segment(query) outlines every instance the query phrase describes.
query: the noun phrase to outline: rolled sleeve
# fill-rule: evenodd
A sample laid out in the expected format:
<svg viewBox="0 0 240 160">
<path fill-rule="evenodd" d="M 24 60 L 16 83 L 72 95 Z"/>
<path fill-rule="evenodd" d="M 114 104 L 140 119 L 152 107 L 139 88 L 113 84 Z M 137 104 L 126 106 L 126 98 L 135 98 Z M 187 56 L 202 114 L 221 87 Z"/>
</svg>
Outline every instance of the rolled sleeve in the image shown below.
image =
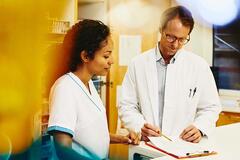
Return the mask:
<svg viewBox="0 0 240 160">
<path fill-rule="evenodd" d="M 73 99 L 75 98 L 72 93 L 70 87 L 62 85 L 58 85 L 53 88 L 51 92 L 49 101 L 50 109 L 50 115 L 48 127 L 48 132 L 50 133 L 54 131 L 59 131 L 68 133 L 73 136 L 76 124 L 77 117 L 76 110 L 76 101 Z"/>
</svg>

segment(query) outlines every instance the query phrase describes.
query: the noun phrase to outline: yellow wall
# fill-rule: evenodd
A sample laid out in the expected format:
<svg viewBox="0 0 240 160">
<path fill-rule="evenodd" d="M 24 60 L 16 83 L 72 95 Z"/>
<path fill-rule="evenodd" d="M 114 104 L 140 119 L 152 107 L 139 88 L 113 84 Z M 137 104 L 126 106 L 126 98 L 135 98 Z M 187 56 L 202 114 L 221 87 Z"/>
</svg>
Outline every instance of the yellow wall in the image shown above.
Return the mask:
<svg viewBox="0 0 240 160">
<path fill-rule="evenodd" d="M 9 148 L 9 144 L 1 145 L 4 140 L 9 139 L 11 144 L 13 153 L 21 152 L 27 148 L 32 143 L 33 137 L 33 120 L 34 114 L 41 108 L 41 82 L 43 66 L 42 65 L 42 57 L 44 40 L 47 27 L 45 19 L 45 10 L 48 4 L 40 1 L 24 0 L 26 1 L 11 0 L 13 1 L 1 1 L 0 19 L 1 23 L 0 38 L 0 46 L 1 50 L 0 57 L 0 71 L 1 75 L 0 82 L 0 153 L 6 152 Z"/>
</svg>

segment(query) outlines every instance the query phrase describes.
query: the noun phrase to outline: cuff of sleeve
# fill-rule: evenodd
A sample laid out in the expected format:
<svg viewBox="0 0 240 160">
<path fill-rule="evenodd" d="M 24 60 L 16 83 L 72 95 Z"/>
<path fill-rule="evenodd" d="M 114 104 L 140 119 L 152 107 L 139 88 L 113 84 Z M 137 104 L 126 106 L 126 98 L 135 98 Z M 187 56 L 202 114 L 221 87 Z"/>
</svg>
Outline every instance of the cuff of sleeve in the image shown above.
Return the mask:
<svg viewBox="0 0 240 160">
<path fill-rule="evenodd" d="M 73 137 L 74 133 L 73 131 L 67 128 L 58 126 L 50 126 L 49 128 L 48 126 L 47 133 L 51 134 L 52 132 L 57 131 L 63 132 L 69 134 Z"/>
</svg>

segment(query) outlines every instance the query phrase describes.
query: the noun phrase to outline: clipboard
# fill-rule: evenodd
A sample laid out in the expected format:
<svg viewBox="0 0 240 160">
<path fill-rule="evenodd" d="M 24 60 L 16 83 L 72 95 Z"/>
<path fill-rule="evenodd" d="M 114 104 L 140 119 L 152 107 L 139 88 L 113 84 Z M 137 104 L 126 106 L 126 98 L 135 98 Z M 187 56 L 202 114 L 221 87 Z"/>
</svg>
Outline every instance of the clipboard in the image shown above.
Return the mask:
<svg viewBox="0 0 240 160">
<path fill-rule="evenodd" d="M 169 150 L 165 147 L 163 146 L 162 148 L 155 145 L 150 141 L 151 142 L 145 142 L 146 145 L 155 149 L 163 153 L 173 157 L 177 159 L 182 159 L 191 158 L 200 157 L 214 155 L 218 153 L 214 151 L 210 151 L 206 150 L 208 151 L 201 150 L 193 152 L 187 152 L 187 149 L 186 152 L 180 154 L 176 152 L 172 151 L 174 150 Z M 171 143 L 169 144 L 171 145 L 175 144 L 173 143 L 175 142 Z M 188 141 L 187 143 L 189 143 Z"/>
</svg>

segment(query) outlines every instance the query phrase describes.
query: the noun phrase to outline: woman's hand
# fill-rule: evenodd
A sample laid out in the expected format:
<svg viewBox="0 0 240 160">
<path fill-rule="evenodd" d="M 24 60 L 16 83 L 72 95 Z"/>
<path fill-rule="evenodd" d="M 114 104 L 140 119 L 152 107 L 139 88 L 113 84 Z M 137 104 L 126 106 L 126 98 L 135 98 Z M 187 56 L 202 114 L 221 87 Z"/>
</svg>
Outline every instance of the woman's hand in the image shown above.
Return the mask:
<svg viewBox="0 0 240 160">
<path fill-rule="evenodd" d="M 131 143 L 128 144 L 138 145 L 140 142 L 141 138 L 141 134 L 139 133 L 137 133 L 133 131 L 129 131 L 129 134 L 127 135 L 130 140 Z"/>
<path fill-rule="evenodd" d="M 138 145 L 140 142 L 140 138 L 139 134 L 136 133 L 132 131 L 129 131 L 129 134 L 125 136 L 122 135 L 110 134 L 110 143 L 116 143 L 129 144 Z"/>
</svg>

